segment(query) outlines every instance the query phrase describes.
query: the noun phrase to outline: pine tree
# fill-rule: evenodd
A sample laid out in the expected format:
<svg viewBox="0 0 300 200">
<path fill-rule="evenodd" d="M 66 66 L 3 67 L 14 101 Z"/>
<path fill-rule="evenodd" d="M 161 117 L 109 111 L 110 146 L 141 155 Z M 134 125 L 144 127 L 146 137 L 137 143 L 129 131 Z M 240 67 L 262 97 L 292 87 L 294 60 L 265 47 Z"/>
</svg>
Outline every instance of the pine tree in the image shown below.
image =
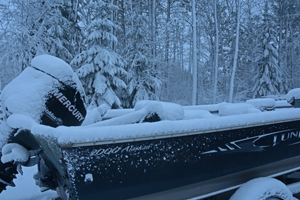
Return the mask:
<svg viewBox="0 0 300 200">
<path fill-rule="evenodd" d="M 299 19 L 297 12 L 296 8 L 298 7 L 296 5 L 297 3 L 299 8 L 299 3 L 293 2 L 288 1 L 290 0 L 275 0 L 271 7 L 273 12 L 274 12 L 276 27 L 278 35 L 278 64 L 280 69 L 282 70 L 281 76 L 282 83 L 280 89 L 280 93 L 287 93 L 293 83 L 293 77 L 296 73 L 293 73 L 293 65 L 294 60 L 290 58 L 297 57 L 292 55 L 296 52 L 294 50 L 300 45 L 297 44 L 298 40 L 294 41 L 293 40 L 294 33 L 292 33 L 289 27 L 289 23 L 290 15 L 292 15 L 292 21 L 296 19 L 296 23 L 298 23 Z M 290 44 L 292 47 L 293 45 L 298 46 L 295 48 L 293 47 L 289 48 Z M 292 25 L 292 27 L 297 27 L 297 25 Z"/>
<path fill-rule="evenodd" d="M 106 103 L 111 106 L 120 107 L 122 103 L 116 93 L 116 89 L 126 88 L 126 84 L 120 77 L 126 76 L 127 72 L 124 69 L 124 64 L 122 59 L 118 53 L 114 51 L 114 45 L 118 42 L 113 30 L 118 30 L 119 28 L 111 18 L 111 14 L 118 8 L 112 4 L 100 0 L 98 1 L 91 1 L 82 9 L 88 10 L 86 18 L 91 20 L 86 23 L 85 31 L 87 36 L 86 41 L 87 49 L 83 51 L 72 60 L 71 65 L 78 69 L 77 74 L 82 81 L 86 91 L 87 99 L 88 103 L 91 107 L 98 106 L 101 104 Z"/>
<path fill-rule="evenodd" d="M 150 50 L 149 46 L 146 41 L 147 41 L 145 29 L 146 21 L 145 16 L 137 14 L 133 17 L 135 26 L 127 36 L 131 41 L 128 45 L 124 58 L 126 62 L 126 66 L 128 70 L 128 77 L 127 81 L 128 87 L 127 91 L 123 98 L 124 105 L 127 107 L 133 107 L 137 101 L 144 100 L 157 100 L 158 98 L 155 93 L 155 90 L 160 87 L 161 83 L 157 76 L 158 72 L 150 58 L 149 54 Z"/>
<path fill-rule="evenodd" d="M 256 74 L 254 78 L 253 97 L 262 97 L 262 96 L 279 94 L 280 90 L 280 86 L 281 80 L 280 81 L 281 73 L 278 67 L 278 46 L 274 24 L 274 20 L 269 12 L 269 6 L 267 1 L 266 1 L 264 9 L 262 25 L 260 30 L 261 34 L 260 41 L 261 39 L 261 43 L 258 49 L 258 54 L 257 58 L 258 58 L 256 69 Z"/>
<path fill-rule="evenodd" d="M 76 47 L 74 43 L 74 38 L 78 37 L 78 32 L 79 30 L 77 26 L 76 20 L 74 16 L 72 16 L 72 10 L 69 9 L 69 3 L 65 3 L 58 1 L 53 1 L 48 3 L 48 8 L 51 12 L 47 13 L 47 18 L 44 19 L 43 25 L 45 33 L 44 33 L 47 39 L 45 41 L 47 45 L 46 49 L 47 53 L 58 57 L 66 61 L 66 62 L 70 62 L 74 57 L 76 53 Z"/>
<path fill-rule="evenodd" d="M 20 0 L 12 0 L 9 1 L 1 7 L 1 22 L 5 25 L 3 25 L 0 50 L 1 54 L 0 62 L 7 67 L 16 67 L 15 74 L 16 75 L 22 70 L 29 65 L 33 57 L 40 54 L 50 54 L 59 57 L 68 62 L 74 57 L 74 47 L 72 43 L 73 41 L 75 25 L 74 21 L 71 21 L 62 15 L 66 6 L 61 0 L 30 0 L 26 1 Z"/>
<path fill-rule="evenodd" d="M 3 120 L 4 115 L 3 117 L 2 103 L 2 102 L 1 98 L 2 100 L 1 95 L 2 88 L 1 83 L 1 78 L 0 81 L 0 125 Z"/>
</svg>

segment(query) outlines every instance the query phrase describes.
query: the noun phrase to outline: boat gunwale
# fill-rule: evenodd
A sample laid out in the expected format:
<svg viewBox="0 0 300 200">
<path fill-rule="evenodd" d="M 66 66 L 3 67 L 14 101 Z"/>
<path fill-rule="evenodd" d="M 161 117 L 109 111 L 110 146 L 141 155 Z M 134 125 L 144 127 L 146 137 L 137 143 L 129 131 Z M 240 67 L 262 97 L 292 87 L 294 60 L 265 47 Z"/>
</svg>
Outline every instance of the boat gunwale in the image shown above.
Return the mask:
<svg viewBox="0 0 300 200">
<path fill-rule="evenodd" d="M 164 134 L 158 135 L 154 135 L 141 137 L 123 138 L 112 140 L 108 140 L 89 142 L 70 143 L 64 144 L 59 144 L 61 148 L 65 148 L 83 147 L 99 145 L 117 144 L 122 143 L 129 143 L 134 142 L 151 140 L 164 139 L 169 138 L 186 136 L 203 134 L 217 132 L 233 130 L 247 128 L 256 127 L 275 124 L 291 122 L 300 120 L 300 118 L 293 118 L 295 119 L 290 119 L 274 121 L 246 125 L 240 126 L 236 126 L 223 128 L 207 130 L 199 131 L 192 131 L 181 133 Z"/>
</svg>

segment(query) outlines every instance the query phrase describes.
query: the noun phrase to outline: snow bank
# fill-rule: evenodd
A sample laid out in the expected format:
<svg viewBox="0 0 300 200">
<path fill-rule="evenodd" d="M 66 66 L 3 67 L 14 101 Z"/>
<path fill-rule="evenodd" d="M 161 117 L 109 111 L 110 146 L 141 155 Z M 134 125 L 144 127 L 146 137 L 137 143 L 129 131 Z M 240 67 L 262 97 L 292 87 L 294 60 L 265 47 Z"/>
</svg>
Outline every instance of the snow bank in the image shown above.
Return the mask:
<svg viewBox="0 0 300 200">
<path fill-rule="evenodd" d="M 252 105 L 247 103 L 230 103 L 226 104 L 223 104 L 219 106 L 219 115 L 222 116 L 238 115 L 243 114 L 253 113 L 257 113 L 261 112 L 260 110 L 256 108 Z"/>
<path fill-rule="evenodd" d="M 163 120 L 180 120 L 182 119 L 184 114 L 184 110 L 182 106 L 174 103 L 167 102 L 153 101 L 144 100 L 142 101 L 137 102 L 134 108 L 137 111 L 147 106 L 149 107 L 150 103 L 152 106 L 152 108 L 149 108 L 150 113 L 151 113 L 151 109 L 153 109 L 152 113 L 157 113 L 159 117 Z"/>
<path fill-rule="evenodd" d="M 253 105 L 254 107 L 262 111 L 267 110 L 271 110 L 275 109 L 276 105 L 275 100 L 271 98 L 258 98 L 256 99 L 251 99 L 246 101 L 246 103 Z"/>
</svg>

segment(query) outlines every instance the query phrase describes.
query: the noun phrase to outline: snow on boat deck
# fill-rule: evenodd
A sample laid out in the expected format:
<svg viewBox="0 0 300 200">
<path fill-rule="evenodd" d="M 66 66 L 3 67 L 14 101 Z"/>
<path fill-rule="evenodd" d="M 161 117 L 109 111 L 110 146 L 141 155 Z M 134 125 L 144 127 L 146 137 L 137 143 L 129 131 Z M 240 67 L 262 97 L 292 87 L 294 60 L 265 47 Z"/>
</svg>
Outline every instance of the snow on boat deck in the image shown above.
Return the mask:
<svg viewBox="0 0 300 200">
<path fill-rule="evenodd" d="M 300 120 L 300 108 L 289 108 L 287 109 L 280 109 L 273 111 L 246 114 L 232 115 L 219 117 L 203 118 L 184 120 L 178 120 L 174 121 L 168 120 L 151 123 L 143 123 L 119 125 L 101 126 L 97 127 L 94 123 L 93 126 L 70 127 L 60 126 L 62 127 L 52 128 L 38 124 L 27 116 L 19 114 L 15 114 L 9 117 L 8 123 L 11 127 L 18 128 L 25 128 L 30 130 L 35 135 L 53 136 L 56 137 L 60 145 L 65 146 L 73 146 L 74 144 L 85 143 L 102 143 L 125 142 L 122 140 L 144 140 L 150 137 L 155 138 L 168 137 L 185 134 L 196 134 L 210 132 L 220 130 L 236 129 L 241 127 L 252 126 L 257 126 L 266 124 L 277 123 L 285 121 L 291 121 Z M 21 120 L 24 123 L 20 123 Z"/>
</svg>

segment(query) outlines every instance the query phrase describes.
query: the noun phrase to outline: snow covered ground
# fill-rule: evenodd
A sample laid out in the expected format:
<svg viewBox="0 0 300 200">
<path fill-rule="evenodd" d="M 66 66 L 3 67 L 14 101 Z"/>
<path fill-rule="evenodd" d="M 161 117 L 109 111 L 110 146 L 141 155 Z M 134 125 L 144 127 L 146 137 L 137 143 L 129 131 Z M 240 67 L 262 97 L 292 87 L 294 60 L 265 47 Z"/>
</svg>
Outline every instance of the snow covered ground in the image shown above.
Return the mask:
<svg viewBox="0 0 300 200">
<path fill-rule="evenodd" d="M 23 175 L 18 174 L 17 177 L 18 178 L 14 180 L 16 187 L 9 187 L 8 185 L 7 189 L 0 194 L 0 199 L 3 200 L 50 200 L 54 199 L 58 196 L 56 192 L 57 191 L 52 191 L 40 192 L 40 188 L 39 187 L 35 185 L 35 180 L 34 182 L 33 175 L 37 172 L 37 168 L 38 167 L 34 166 L 32 167 L 22 167 L 23 171 Z"/>
<path fill-rule="evenodd" d="M 24 174 L 22 175 L 18 174 L 16 179 L 14 181 L 16 185 L 16 187 L 7 187 L 7 190 L 3 191 L 0 195 L 0 199 L 3 200 L 52 200 L 58 197 L 57 193 L 56 192 L 51 190 L 52 191 L 40 192 L 40 191 L 39 187 L 35 185 L 33 177 L 37 170 L 36 166 L 32 166 L 34 167 L 23 167 L 23 170 Z M 241 188 L 240 192 L 236 193 L 232 198 L 233 200 L 238 199 L 238 200 L 242 199 L 239 197 L 243 196 L 243 200 L 245 196 L 241 193 L 243 193 L 245 189 Z M 267 184 L 264 182 L 260 182 L 260 180 L 256 178 L 255 182 L 255 186 L 257 184 Z M 271 187 L 271 188 L 277 186 L 273 182 L 273 186 L 268 185 L 266 186 Z M 296 186 L 295 184 L 297 190 L 299 190 L 299 184 L 297 184 Z M 260 191 L 256 191 L 257 194 Z M 292 199 L 296 200 L 296 198 Z"/>
</svg>

